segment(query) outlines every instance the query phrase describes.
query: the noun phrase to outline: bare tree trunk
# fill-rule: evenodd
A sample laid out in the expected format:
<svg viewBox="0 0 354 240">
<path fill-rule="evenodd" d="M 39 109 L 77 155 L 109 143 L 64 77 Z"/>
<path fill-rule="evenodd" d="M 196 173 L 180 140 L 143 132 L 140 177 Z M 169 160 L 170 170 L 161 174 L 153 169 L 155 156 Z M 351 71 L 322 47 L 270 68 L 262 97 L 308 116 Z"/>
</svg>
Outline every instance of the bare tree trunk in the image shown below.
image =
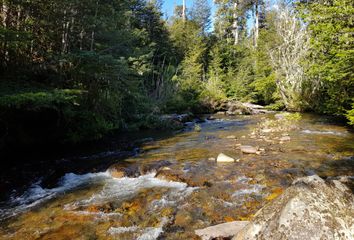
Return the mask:
<svg viewBox="0 0 354 240">
<path fill-rule="evenodd" d="M 183 0 L 182 13 L 182 17 L 183 21 L 186 21 L 186 0 Z"/>
<path fill-rule="evenodd" d="M 237 0 L 234 2 L 233 11 L 233 28 L 234 32 L 233 30 L 234 36 L 234 45 L 237 45 L 239 41 L 239 29 L 238 16 L 239 18 L 238 13 L 238 0 Z"/>
<path fill-rule="evenodd" d="M 63 24 L 62 28 L 63 26 L 62 35 L 62 52 L 63 54 L 67 52 L 68 40 L 68 35 L 69 21 L 67 19 L 67 10 L 64 10 L 64 15 Z"/>
<path fill-rule="evenodd" d="M 162 94 L 164 81 L 165 64 L 166 56 L 164 56 L 164 57 L 161 68 L 162 72 L 158 78 L 157 87 L 157 92 L 156 99 L 159 100 L 160 100 Z"/>
<path fill-rule="evenodd" d="M 19 35 L 21 24 L 22 10 L 20 5 L 19 4 L 17 8 L 16 25 L 17 34 L 16 32 L 16 38 L 18 38 L 21 36 Z M 16 50 L 14 50 L 18 53 L 14 53 L 17 55 L 20 51 L 19 47 L 19 43 L 20 42 L 16 41 L 15 46 L 16 46 Z"/>
<path fill-rule="evenodd" d="M 77 12 L 73 7 L 72 7 L 70 11 L 71 13 L 71 23 L 70 30 L 68 34 L 68 39 L 70 42 L 70 34 L 71 36 L 74 32 L 75 24 L 75 19 Z M 70 44 L 69 43 L 68 48 L 69 53 L 71 50 L 70 48 L 72 44 Z M 75 43 L 76 45 L 76 42 Z"/>
<path fill-rule="evenodd" d="M 93 51 L 94 49 L 95 33 L 96 23 L 98 12 L 98 7 L 99 1 L 97 0 L 96 3 L 95 14 L 94 21 L 94 25 L 93 29 L 91 33 L 91 38 L 90 51 Z"/>
<path fill-rule="evenodd" d="M 22 11 L 21 6 L 18 6 L 18 9 L 16 23 L 16 28 L 19 32 L 21 23 Z"/>
<path fill-rule="evenodd" d="M 95 32 L 93 29 L 91 33 L 91 38 L 90 51 L 93 51 L 94 50 L 94 46 Z"/>
<path fill-rule="evenodd" d="M 279 45 L 270 52 L 271 61 L 276 73 L 277 79 L 276 84 L 283 100 L 289 110 L 303 110 L 311 104 L 311 100 L 319 87 L 319 83 L 309 80 L 306 76 L 306 69 L 310 63 L 309 61 L 305 67 L 304 60 L 308 55 L 309 45 L 309 35 L 304 25 L 299 21 L 294 12 L 290 9 L 286 7 L 282 7 L 279 11 L 276 21 L 276 31 L 281 41 Z"/>
<path fill-rule="evenodd" d="M 83 50 L 83 43 L 84 33 L 84 29 L 82 28 L 80 32 L 79 39 L 79 49 L 82 50 Z"/>
<path fill-rule="evenodd" d="M 2 24 L 5 30 L 7 29 L 8 14 L 9 8 L 5 1 L 3 1 L 2 7 L 2 11 L 3 15 Z M 5 65 L 7 64 L 5 63 L 9 61 L 9 53 L 7 49 L 7 44 L 6 39 L 3 44 L 3 48 L 4 60 Z"/>
<path fill-rule="evenodd" d="M 258 1 L 260 0 L 255 0 L 255 24 L 254 29 L 255 27 L 254 32 L 254 46 L 256 47 L 258 46 L 259 30 L 259 3 Z"/>
<path fill-rule="evenodd" d="M 5 29 L 7 26 L 8 10 L 9 10 L 7 5 L 5 1 L 3 1 L 2 6 L 2 11 L 3 15 L 2 24 Z"/>
</svg>

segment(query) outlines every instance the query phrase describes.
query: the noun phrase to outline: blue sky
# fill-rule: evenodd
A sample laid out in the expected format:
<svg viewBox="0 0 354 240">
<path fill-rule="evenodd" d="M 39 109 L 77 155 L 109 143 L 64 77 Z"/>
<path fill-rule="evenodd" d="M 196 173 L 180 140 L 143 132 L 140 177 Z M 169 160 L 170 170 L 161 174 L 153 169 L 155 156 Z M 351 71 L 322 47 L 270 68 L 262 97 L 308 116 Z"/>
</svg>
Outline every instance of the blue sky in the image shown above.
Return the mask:
<svg viewBox="0 0 354 240">
<path fill-rule="evenodd" d="M 174 5 L 174 4 L 178 5 L 182 5 L 182 0 L 162 0 L 163 2 L 163 11 L 164 15 L 169 17 L 173 15 Z M 216 7 L 212 0 L 208 0 L 209 4 L 210 5 L 212 9 L 212 13 L 215 13 Z M 266 4 L 271 4 L 269 5 L 273 6 L 276 4 L 277 0 L 265 0 Z M 186 0 L 187 8 L 190 8 L 193 4 L 193 0 Z"/>
<path fill-rule="evenodd" d="M 164 14 L 164 17 L 170 17 L 173 15 L 174 5 L 182 5 L 183 0 L 161 0 L 163 1 L 163 5 L 162 10 Z M 213 14 L 214 16 L 216 10 L 216 6 L 213 2 L 213 0 L 208 0 L 210 6 L 212 11 L 212 23 L 213 21 Z M 269 7 L 273 8 L 276 4 L 278 0 L 265 0 L 266 5 Z M 252 29 L 251 28 L 253 25 L 253 19 L 251 18 L 250 17 L 247 21 L 248 29 Z M 193 1 L 195 0 L 186 0 L 187 10 L 188 8 L 190 9 L 193 4 Z M 213 27 L 212 25 L 210 30 L 212 31 Z"/>
<path fill-rule="evenodd" d="M 165 18 L 166 16 L 170 17 L 173 15 L 174 5 L 174 4 L 178 5 L 182 5 L 182 0 L 163 0 L 163 11 Z M 191 8 L 191 7 L 193 4 L 193 0 L 186 0 L 186 2 L 187 8 Z M 213 14 L 215 10 L 215 6 L 212 0 L 208 0 L 210 5 L 212 9 Z"/>
</svg>

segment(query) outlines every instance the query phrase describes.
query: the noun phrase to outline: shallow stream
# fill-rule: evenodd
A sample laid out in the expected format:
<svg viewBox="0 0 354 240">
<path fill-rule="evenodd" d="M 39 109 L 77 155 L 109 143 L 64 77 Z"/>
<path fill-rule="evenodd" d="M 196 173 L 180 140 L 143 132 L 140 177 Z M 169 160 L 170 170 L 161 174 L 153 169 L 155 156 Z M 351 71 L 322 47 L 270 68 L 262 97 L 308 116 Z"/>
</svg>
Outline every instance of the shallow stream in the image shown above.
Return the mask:
<svg viewBox="0 0 354 240">
<path fill-rule="evenodd" d="M 274 113 L 265 115 L 239 116 L 230 117 L 215 115 L 214 119 L 199 123 L 201 130 L 195 127 L 195 123 L 188 123 L 184 131 L 167 138 L 154 138 L 143 144 L 138 154 L 128 159 L 116 161 L 119 166 L 144 165 L 163 160 L 169 164 L 162 169 L 169 174 L 162 175 L 157 171 L 146 172 L 135 178 L 124 177 L 118 178 L 113 177 L 110 171 L 82 174 L 66 173 L 54 188 L 44 188 L 39 181 L 33 184 L 29 189 L 19 196 L 14 195 L 9 201 L 0 207 L 0 239 L 133 239 L 145 240 L 154 239 L 198 239 L 193 230 L 224 222 L 238 220 L 249 220 L 263 206 L 281 194 L 284 190 L 295 178 L 308 175 L 317 174 L 322 177 L 346 175 L 354 176 L 354 133 L 344 126 L 336 125 L 329 118 L 305 114 L 292 130 L 282 130 L 278 132 L 255 134 L 256 130 L 260 123 L 275 119 Z M 235 163 L 218 163 L 214 160 L 221 152 L 236 159 Z M 258 154 L 242 154 L 239 145 L 249 145 L 261 150 Z M 290 136 L 284 141 L 280 140 L 284 136 Z"/>
</svg>

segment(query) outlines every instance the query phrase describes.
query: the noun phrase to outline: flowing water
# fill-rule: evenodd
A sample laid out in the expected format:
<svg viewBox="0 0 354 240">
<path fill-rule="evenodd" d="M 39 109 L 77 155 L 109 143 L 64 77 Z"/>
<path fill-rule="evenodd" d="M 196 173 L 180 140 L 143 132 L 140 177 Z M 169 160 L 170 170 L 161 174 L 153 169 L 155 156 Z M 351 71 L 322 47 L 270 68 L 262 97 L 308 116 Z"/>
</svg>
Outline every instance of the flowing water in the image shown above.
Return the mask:
<svg viewBox="0 0 354 240">
<path fill-rule="evenodd" d="M 278 196 L 295 178 L 308 175 L 317 174 L 322 177 L 346 175 L 354 176 L 354 133 L 345 127 L 336 125 L 326 118 L 312 115 L 305 115 L 293 130 L 258 135 L 253 133 L 258 124 L 274 118 L 273 114 L 263 115 L 228 117 L 216 115 L 216 119 L 200 123 L 201 131 L 194 131 L 194 123 L 189 123 L 184 131 L 167 138 L 155 139 L 144 144 L 136 156 L 116 162 L 119 166 L 137 166 L 162 161 L 169 164 L 163 170 L 165 174 L 156 173 L 152 170 L 134 178 L 114 178 L 110 171 L 82 174 L 66 173 L 53 188 L 44 188 L 39 181 L 35 183 L 21 195 L 14 196 L 0 208 L 0 239 L 137 239 L 141 240 L 156 239 L 198 239 L 193 230 L 224 222 L 238 220 L 248 220 L 263 206 Z M 263 151 L 259 154 L 242 154 L 239 148 L 239 144 L 255 146 Z M 234 163 L 217 163 L 209 158 L 215 158 L 222 152 L 238 160 Z M 281 136 L 290 135 L 291 141 L 282 141 Z"/>
</svg>

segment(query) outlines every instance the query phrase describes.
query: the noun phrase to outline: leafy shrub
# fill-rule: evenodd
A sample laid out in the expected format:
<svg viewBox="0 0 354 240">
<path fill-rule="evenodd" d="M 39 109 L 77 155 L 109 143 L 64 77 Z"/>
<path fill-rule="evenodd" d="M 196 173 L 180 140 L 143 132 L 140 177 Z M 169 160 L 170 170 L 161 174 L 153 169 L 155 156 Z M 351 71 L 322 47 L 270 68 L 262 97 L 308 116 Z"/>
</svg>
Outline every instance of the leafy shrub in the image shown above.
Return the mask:
<svg viewBox="0 0 354 240">
<path fill-rule="evenodd" d="M 349 121 L 348 123 L 351 125 L 354 125 L 354 103 L 352 106 L 352 109 L 347 112 L 346 116 Z"/>
<path fill-rule="evenodd" d="M 2 113 L 1 121 L 6 137 L 5 142 L 29 144 L 56 142 L 76 142 L 95 139 L 102 137 L 106 132 L 114 127 L 112 123 L 108 121 L 102 116 L 89 109 L 84 104 L 86 92 L 74 89 L 56 89 L 51 90 L 13 94 L 0 97 L 0 109 Z"/>
<path fill-rule="evenodd" d="M 283 102 L 282 101 L 278 101 L 274 103 L 267 106 L 266 105 L 266 109 L 274 111 L 281 111 L 285 109 L 285 106 Z"/>
</svg>

